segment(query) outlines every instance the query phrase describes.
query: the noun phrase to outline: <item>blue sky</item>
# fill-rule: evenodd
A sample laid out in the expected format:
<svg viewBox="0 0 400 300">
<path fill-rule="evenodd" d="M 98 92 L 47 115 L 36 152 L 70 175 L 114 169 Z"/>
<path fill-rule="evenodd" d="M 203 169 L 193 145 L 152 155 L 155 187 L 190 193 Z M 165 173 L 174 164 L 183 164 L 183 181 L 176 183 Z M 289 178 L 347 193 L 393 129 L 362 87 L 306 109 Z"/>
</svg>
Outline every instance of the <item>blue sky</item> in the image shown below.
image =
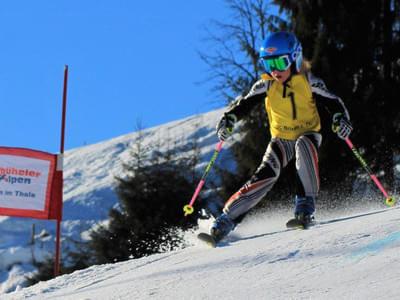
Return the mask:
<svg viewBox="0 0 400 300">
<path fill-rule="evenodd" d="M 64 65 L 69 65 L 68 99 L 65 149 L 69 150 L 87 144 L 92 144 L 135 131 L 138 119 L 144 128 L 155 126 L 221 107 L 223 103 L 215 102 L 215 94 L 210 93 L 210 84 L 196 84 L 207 77 L 207 67 L 200 59 L 196 51 L 205 49 L 202 39 L 206 34 L 204 28 L 212 19 L 227 22 L 229 13 L 223 1 L 212 0 L 194 1 L 175 0 L 171 1 L 91 0 L 2 1 L 0 12 L 0 97 L 2 105 L 1 115 L 3 126 L 0 135 L 0 146 L 22 147 L 57 153 L 60 148 L 61 112 Z"/>
</svg>

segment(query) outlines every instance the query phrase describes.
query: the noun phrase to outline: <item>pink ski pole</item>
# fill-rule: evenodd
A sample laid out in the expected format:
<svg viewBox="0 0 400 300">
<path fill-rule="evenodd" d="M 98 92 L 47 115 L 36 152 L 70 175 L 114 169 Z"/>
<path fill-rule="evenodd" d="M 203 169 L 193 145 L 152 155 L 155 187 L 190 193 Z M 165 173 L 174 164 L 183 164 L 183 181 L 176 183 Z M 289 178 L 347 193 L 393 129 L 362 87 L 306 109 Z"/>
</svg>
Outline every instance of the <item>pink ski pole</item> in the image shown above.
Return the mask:
<svg viewBox="0 0 400 300">
<path fill-rule="evenodd" d="M 203 174 L 201 179 L 195 191 L 189 204 L 185 205 L 183 209 L 185 213 L 185 217 L 186 216 L 193 213 L 194 209 L 193 210 L 193 205 L 205 182 L 205 179 L 208 173 L 216 159 L 219 153 L 223 143 L 223 141 L 220 141 L 215 152 L 214 153 L 211 160 L 208 164 L 204 173 Z"/>
<path fill-rule="evenodd" d="M 349 138 L 344 139 L 352 151 L 361 163 L 364 168 L 368 173 L 372 179 L 376 184 L 386 198 L 386 205 L 391 206 L 395 205 L 395 201 L 394 197 L 390 197 L 386 191 L 380 183 L 377 178 L 372 172 L 370 168 L 369 168 L 367 164 L 356 149 L 352 143 Z"/>
</svg>

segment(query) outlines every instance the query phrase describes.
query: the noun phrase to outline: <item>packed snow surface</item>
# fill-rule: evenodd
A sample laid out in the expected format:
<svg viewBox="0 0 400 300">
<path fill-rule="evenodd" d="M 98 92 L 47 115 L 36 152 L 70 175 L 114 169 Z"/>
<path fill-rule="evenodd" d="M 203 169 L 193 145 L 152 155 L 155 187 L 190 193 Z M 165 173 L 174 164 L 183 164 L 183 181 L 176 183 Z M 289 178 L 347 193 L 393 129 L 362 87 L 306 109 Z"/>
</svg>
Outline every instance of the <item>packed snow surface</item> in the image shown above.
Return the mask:
<svg viewBox="0 0 400 300">
<path fill-rule="evenodd" d="M 287 212 L 249 216 L 218 248 L 212 248 L 195 239 L 196 232 L 188 233 L 186 238 L 193 245 L 184 249 L 119 263 L 95 266 L 11 293 L 2 295 L 1 299 L 139 299 L 304 299 L 400 299 L 398 284 L 400 277 L 400 208 L 376 210 L 355 215 L 344 216 L 344 212 L 335 218 L 321 220 L 321 224 L 307 230 L 288 230 L 284 228 Z M 198 230 L 207 230 L 209 224 L 203 223 Z"/>
</svg>

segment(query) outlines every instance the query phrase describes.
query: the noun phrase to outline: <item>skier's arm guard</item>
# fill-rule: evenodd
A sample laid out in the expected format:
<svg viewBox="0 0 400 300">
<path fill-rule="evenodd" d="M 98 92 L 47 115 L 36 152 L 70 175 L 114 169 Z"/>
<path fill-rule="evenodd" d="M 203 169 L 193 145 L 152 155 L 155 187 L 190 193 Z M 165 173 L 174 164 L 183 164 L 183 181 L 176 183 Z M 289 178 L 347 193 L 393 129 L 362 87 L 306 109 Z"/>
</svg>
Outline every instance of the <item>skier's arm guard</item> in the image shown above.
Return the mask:
<svg viewBox="0 0 400 300">
<path fill-rule="evenodd" d="M 270 81 L 265 81 L 261 79 L 255 83 L 252 87 L 249 93 L 245 96 L 241 95 L 236 98 L 229 107 L 226 113 L 229 114 L 234 114 L 237 118 L 239 120 L 250 113 L 250 112 L 260 101 L 264 101 L 270 86 L 272 82 Z"/>
<path fill-rule="evenodd" d="M 322 105 L 333 119 L 334 114 L 340 113 L 348 120 L 350 120 L 350 115 L 341 98 L 335 95 L 328 90 L 323 80 L 314 76 L 310 73 L 306 75 L 309 82 L 311 90 L 314 96 L 318 102 L 318 106 Z"/>
</svg>

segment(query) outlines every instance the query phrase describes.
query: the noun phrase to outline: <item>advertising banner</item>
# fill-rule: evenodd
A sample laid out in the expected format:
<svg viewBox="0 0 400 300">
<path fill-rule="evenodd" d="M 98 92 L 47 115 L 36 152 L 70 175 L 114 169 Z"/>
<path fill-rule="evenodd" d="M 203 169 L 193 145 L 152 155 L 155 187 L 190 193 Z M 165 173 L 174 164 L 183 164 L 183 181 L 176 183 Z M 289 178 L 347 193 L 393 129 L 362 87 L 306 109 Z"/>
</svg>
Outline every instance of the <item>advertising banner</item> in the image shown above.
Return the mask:
<svg viewBox="0 0 400 300">
<path fill-rule="evenodd" d="M 58 159 L 58 155 L 48 153 L 30 149 L 18 148 L 0 147 L 0 215 L 61 220 L 62 211 L 62 166 L 57 167 Z"/>
</svg>

